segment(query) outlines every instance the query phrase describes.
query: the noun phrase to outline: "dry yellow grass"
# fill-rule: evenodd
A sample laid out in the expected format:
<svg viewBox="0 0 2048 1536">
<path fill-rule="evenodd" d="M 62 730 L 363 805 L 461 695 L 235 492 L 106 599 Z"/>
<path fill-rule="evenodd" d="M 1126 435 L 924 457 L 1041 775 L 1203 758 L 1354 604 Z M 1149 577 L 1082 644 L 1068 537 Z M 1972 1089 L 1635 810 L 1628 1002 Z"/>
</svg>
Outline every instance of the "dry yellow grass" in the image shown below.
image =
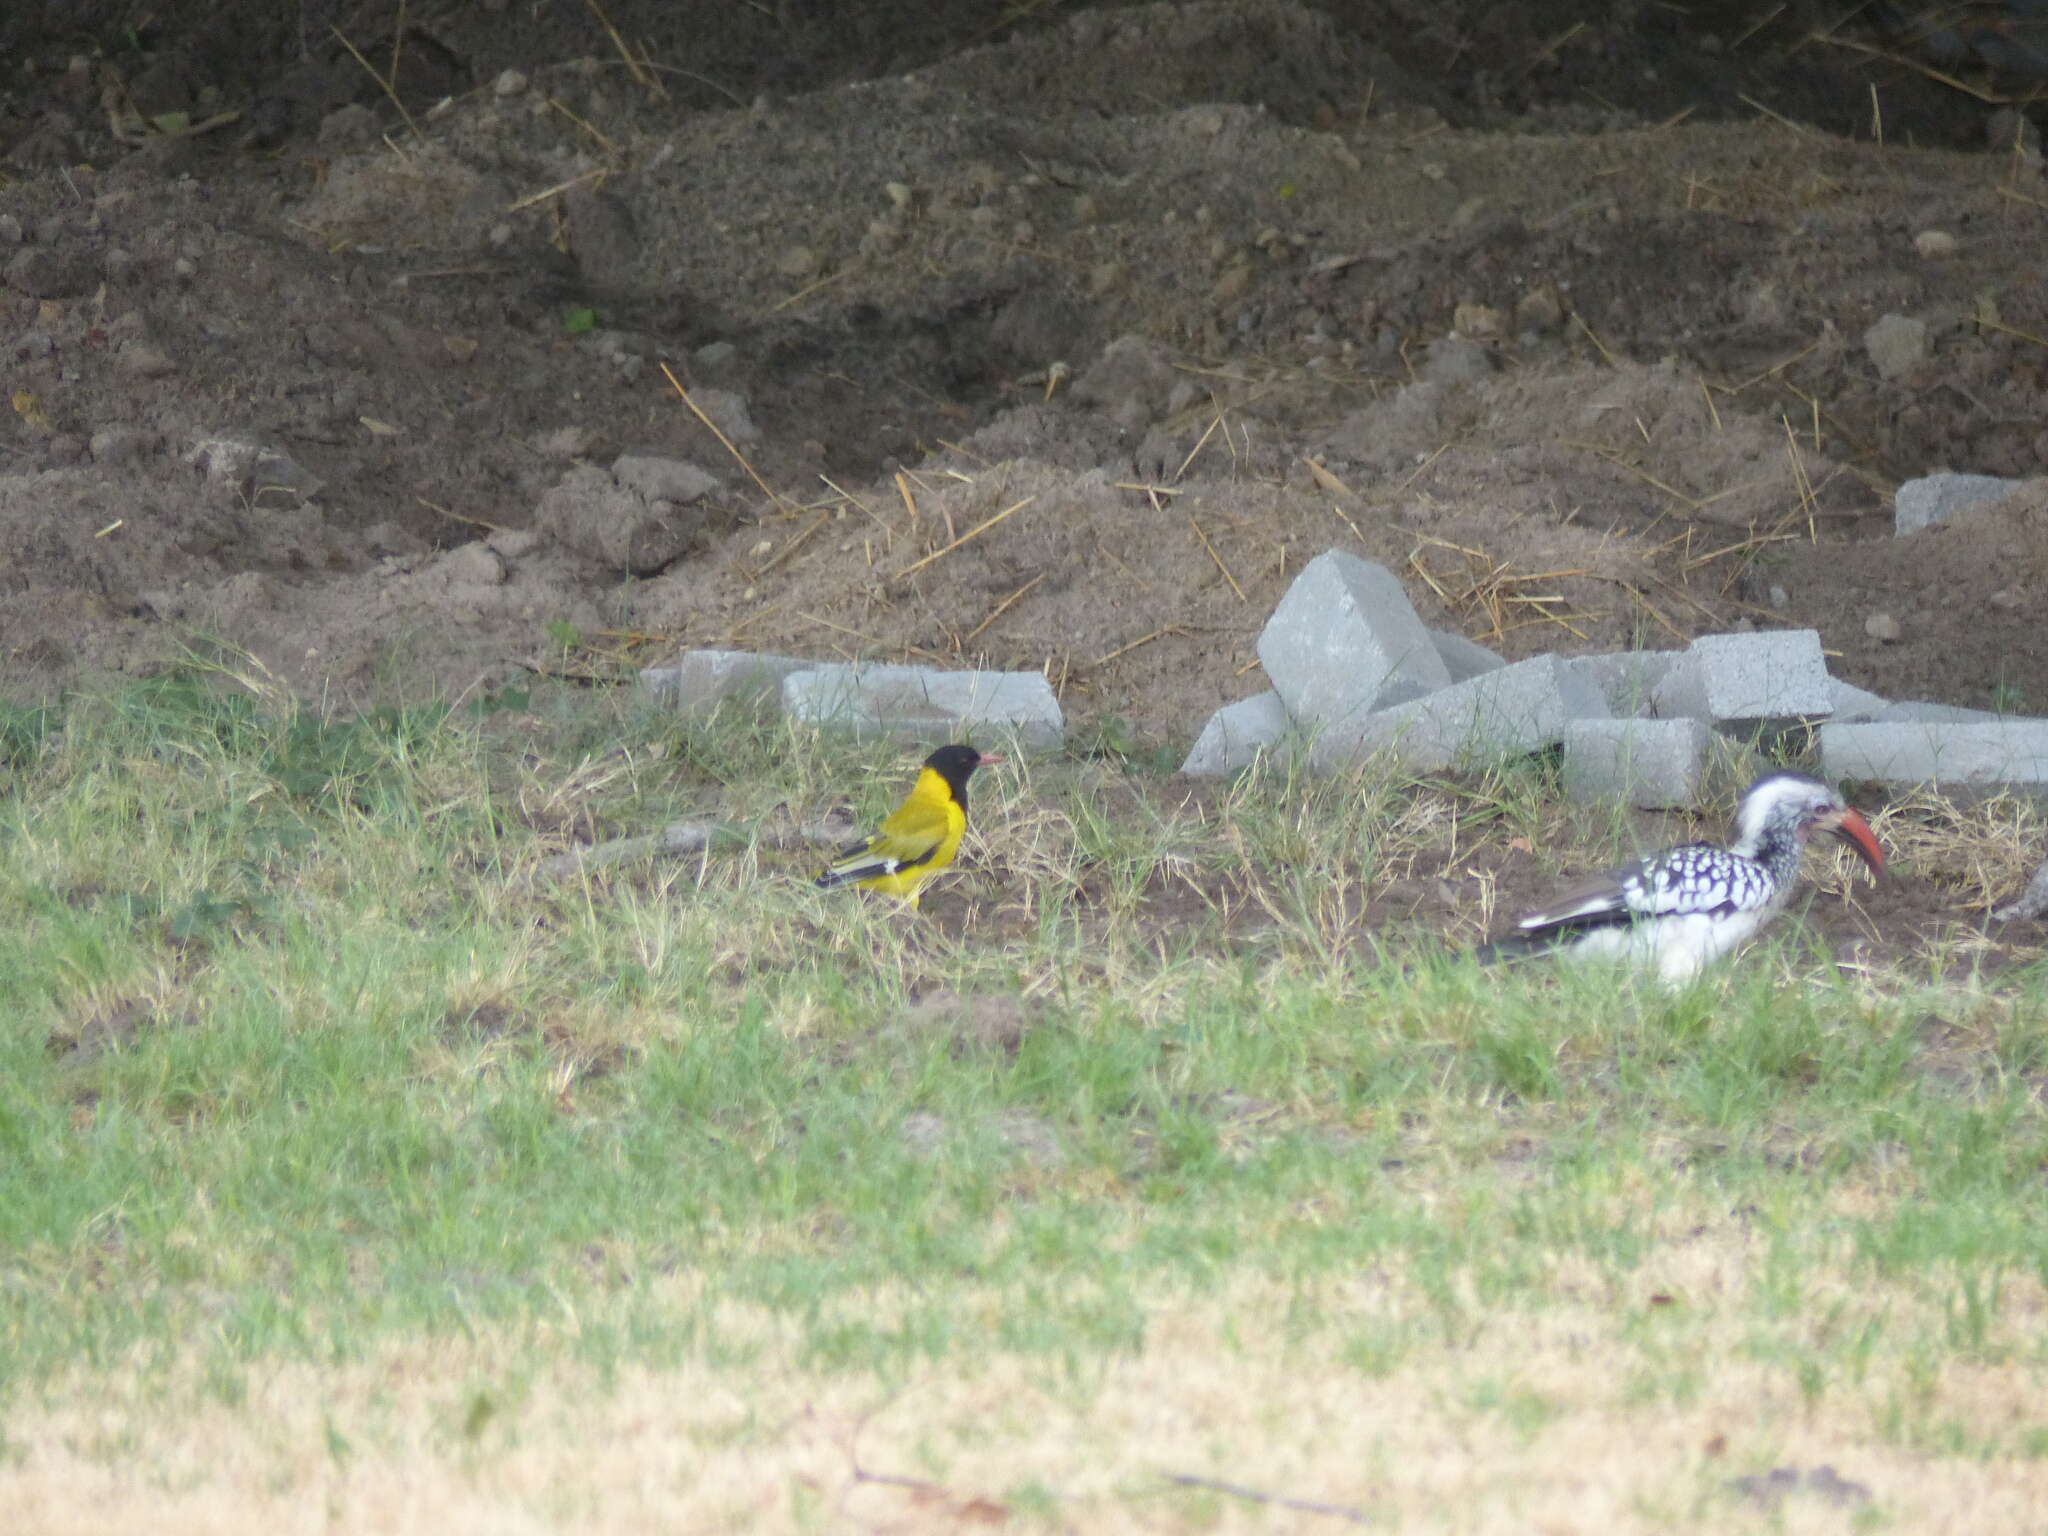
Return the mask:
<svg viewBox="0 0 2048 1536">
<path fill-rule="evenodd" d="M 252 1373 L 241 1404 L 86 1373 L 16 1407 L 0 1489 L 11 1528 L 54 1536 L 139 1528 L 176 1536 L 290 1532 L 935 1531 L 1009 1522 L 1095 1532 L 1322 1528 L 1343 1521 L 1168 1484 L 1173 1471 L 1360 1509 L 1378 1526 L 1487 1532 L 1715 1529 L 1845 1530 L 1855 1511 L 1797 1491 L 1772 1515 L 1728 1487 L 1730 1478 L 1780 1465 L 1831 1466 L 1872 1493 L 1870 1509 L 1898 1531 L 2016 1531 L 2036 1527 L 2048 1500 L 2048 1461 L 1930 1453 L 1886 1433 L 1883 1405 L 1909 1402 L 1914 1420 L 1998 1431 L 2039 1417 L 2039 1371 L 1994 1349 L 1916 1370 L 1910 1340 L 1941 1335 L 1942 1303 L 1912 1283 L 1878 1285 L 1835 1264 L 1807 1268 L 1797 1314 L 1766 1319 L 1757 1291 L 1766 1242 L 1740 1217 L 1670 1210 L 1645 1261 L 1625 1279 L 1584 1259 L 1559 1255 L 1522 1306 L 1489 1306 L 1468 1291 L 1452 1327 L 1412 1276 L 1379 1267 L 1289 1290 L 1266 1280 L 1148 1297 L 1142 1347 L 1069 1373 L 1054 1362 L 991 1351 L 969 1363 L 918 1366 L 892 1381 L 812 1370 L 796 1352 L 794 1324 L 746 1307 L 720 1306 L 720 1339 L 749 1346 L 747 1365 L 625 1370 L 608 1386 L 556 1348 L 576 1326 L 565 1317 L 548 1339 L 490 1335 L 392 1349 L 336 1369 L 297 1364 Z M 1756 1359 L 1758 1335 L 1816 1337 L 1870 1325 L 1881 1332 L 1862 1377 L 1808 1396 L 1785 1365 Z M 2039 1336 L 2048 1296 L 2033 1279 L 2008 1283 L 1995 1328 L 2007 1345 Z M 479 1383 L 523 1382 L 483 1424 L 464 1424 Z M 1344 1343 L 1361 1337 L 1400 1341 L 1388 1369 L 1346 1360 Z M 671 1279 L 679 1307 L 702 1301 L 701 1279 Z M 888 1297 L 842 1305 L 869 1318 L 889 1312 Z M 1683 1391 L 1644 1386 L 1686 1372 Z"/>
</svg>

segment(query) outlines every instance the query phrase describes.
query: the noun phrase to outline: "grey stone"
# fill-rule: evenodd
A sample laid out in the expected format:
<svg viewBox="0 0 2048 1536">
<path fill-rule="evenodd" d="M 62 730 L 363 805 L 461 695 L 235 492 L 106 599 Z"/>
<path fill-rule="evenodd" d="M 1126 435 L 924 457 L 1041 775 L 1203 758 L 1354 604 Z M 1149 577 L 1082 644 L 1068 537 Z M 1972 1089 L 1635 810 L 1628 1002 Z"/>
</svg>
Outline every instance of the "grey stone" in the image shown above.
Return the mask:
<svg viewBox="0 0 2048 1536">
<path fill-rule="evenodd" d="M 1056 748 L 1064 742 L 1064 718 L 1049 682 L 1038 672 L 952 671 L 884 664 L 828 664 L 790 673 L 782 681 L 783 708 L 792 718 L 811 724 L 934 742 L 960 737 L 978 726 L 1012 734 L 1024 748 Z"/>
<path fill-rule="evenodd" d="M 816 665 L 812 662 L 782 655 L 711 649 L 688 650 L 665 664 L 641 670 L 640 685 L 655 702 L 672 706 L 685 713 L 708 712 L 725 699 L 780 705 L 782 682 L 790 674 Z"/>
<path fill-rule="evenodd" d="M 1567 798 L 1579 803 L 1620 800 L 1629 806 L 1645 809 L 1687 809 L 1698 806 L 1713 733 L 1704 722 L 1688 718 L 1666 720 L 1628 718 L 1573 720 L 1565 729 L 1562 779 Z"/>
<path fill-rule="evenodd" d="M 1661 718 L 1692 717 L 1713 725 L 1740 728 L 1832 713 L 1835 698 L 1816 630 L 1804 629 L 1700 636 L 1674 663 L 1653 691 L 1654 712 Z"/>
<path fill-rule="evenodd" d="M 1591 682 L 1600 691 L 1613 715 L 1647 715 L 1651 709 L 1654 690 L 1683 652 L 1671 651 L 1627 651 L 1594 654 L 1570 658 L 1567 664 Z"/>
<path fill-rule="evenodd" d="M 716 341 L 702 346 L 691 354 L 693 369 L 700 374 L 710 375 L 723 373 L 735 367 L 738 359 L 738 350 L 734 344 L 726 341 Z"/>
<path fill-rule="evenodd" d="M 1924 321 L 1896 314 L 1888 314 L 1881 317 L 1865 331 L 1863 339 L 1865 350 L 1882 378 L 1889 381 L 1901 378 L 1925 361 L 1929 354 L 1928 329 Z"/>
<path fill-rule="evenodd" d="M 121 344 L 116 353 L 115 366 L 118 371 L 140 378 L 159 378 L 169 376 L 177 371 L 176 364 L 163 349 L 145 341 L 131 339 Z"/>
<path fill-rule="evenodd" d="M 1490 649 L 1455 632 L 1431 629 L 1428 633 L 1446 667 L 1452 683 L 1461 682 L 1507 665 L 1505 659 Z"/>
<path fill-rule="evenodd" d="M 1859 723 L 1883 718 L 1882 712 L 1892 707 L 1890 701 L 1839 679 L 1830 677 L 1834 703 L 1831 720 L 1842 723 Z"/>
<path fill-rule="evenodd" d="M 1199 777 L 1221 777 L 1235 774 L 1252 763 L 1261 749 L 1280 741 L 1293 725 L 1277 692 L 1271 690 L 1217 709 L 1210 717 L 1181 768 L 1183 774 Z"/>
<path fill-rule="evenodd" d="M 751 444 L 760 441 L 761 432 L 751 416 L 747 398 L 738 392 L 721 388 L 696 388 L 691 391 L 690 399 L 734 444 Z"/>
<path fill-rule="evenodd" d="M 1450 673 L 1397 578 L 1383 566 L 1334 549 L 1312 560 L 1296 578 L 1262 631 L 1258 646 L 1259 660 L 1294 720 L 1316 727 L 1347 727 L 1364 721 L 1374 710 L 1451 684 Z"/>
<path fill-rule="evenodd" d="M 1931 784 L 1938 787 L 2033 786 L 2048 784 L 2048 719 L 2012 719 L 1989 722 L 1963 723 L 1887 721 L 1863 724 L 1825 724 L 1818 731 L 1824 775 L 1832 779 L 1874 780 L 1890 785 Z"/>
<path fill-rule="evenodd" d="M 583 425 L 564 425 L 536 435 L 531 441 L 535 451 L 545 458 L 566 461 L 592 456 L 600 439 L 595 431 Z"/>
<path fill-rule="evenodd" d="M 617 482 L 649 499 L 684 504 L 713 493 L 721 488 L 720 479 L 691 462 L 672 458 L 629 454 L 620 456 L 612 465 L 612 473 Z"/>
<path fill-rule="evenodd" d="M 320 494 L 325 482 L 288 455 L 245 437 L 222 436 L 199 439 L 183 456 L 183 462 L 201 472 L 215 501 L 226 504 L 255 504 L 269 507 L 296 506 Z"/>
<path fill-rule="evenodd" d="M 219 495 L 246 498 L 249 480 L 259 457 L 266 451 L 262 445 L 249 439 L 224 435 L 198 439 L 183 456 L 183 462 L 200 472 L 210 488 Z"/>
<path fill-rule="evenodd" d="M 1942 472 L 1903 482 L 1894 493 L 1895 535 L 1908 535 L 1945 522 L 1956 512 L 1977 503 L 2000 499 L 2024 482 L 1999 476 Z"/>
<path fill-rule="evenodd" d="M 1311 765 L 1319 771 L 1339 770 L 1384 751 L 1410 770 L 1429 771 L 1527 753 L 1558 744 L 1572 719 L 1606 717 L 1607 707 L 1596 686 L 1557 657 L 1545 655 L 1495 670 L 1355 721 L 1326 724 L 1311 745 Z"/>
<path fill-rule="evenodd" d="M 501 585 L 507 580 L 508 570 L 502 558 L 485 544 L 479 541 L 461 545 L 438 556 L 431 565 L 435 574 L 450 587 L 492 587 Z"/>
<path fill-rule="evenodd" d="M 2028 885 L 2015 901 L 1992 912 L 1993 919 L 2001 921 L 2028 920 L 2048 914 L 2048 863 L 2044 863 L 2034 874 Z"/>
</svg>

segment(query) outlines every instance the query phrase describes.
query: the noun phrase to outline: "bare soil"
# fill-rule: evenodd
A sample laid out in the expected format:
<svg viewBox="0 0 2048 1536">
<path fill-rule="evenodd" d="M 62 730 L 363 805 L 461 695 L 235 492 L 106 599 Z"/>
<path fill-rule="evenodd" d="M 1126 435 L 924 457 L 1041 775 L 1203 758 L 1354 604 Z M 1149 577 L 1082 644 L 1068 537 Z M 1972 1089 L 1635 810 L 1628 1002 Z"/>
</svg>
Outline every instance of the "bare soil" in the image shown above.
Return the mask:
<svg viewBox="0 0 2048 1536">
<path fill-rule="evenodd" d="M 0 433 L 0 690 L 32 697 L 225 642 L 312 694 L 346 704 L 413 688 L 493 689 L 533 667 L 612 677 L 683 644 L 1045 668 L 1075 720 L 1183 742 L 1215 705 L 1258 690 L 1256 631 L 1302 562 L 1339 544 L 1401 569 L 1425 615 L 1508 653 L 1674 644 L 1707 629 L 1816 626 L 1845 677 L 1888 695 L 2042 709 L 2048 545 L 2039 497 L 1901 543 L 1890 538 L 1891 486 L 1935 467 L 2030 477 L 2048 449 L 2048 302 L 2038 276 L 2048 185 L 1995 80 L 1943 83 L 1877 33 L 1831 32 L 1801 9 L 1315 5 L 1282 0 L 1048 7 L 612 3 L 611 20 L 660 67 L 634 75 L 588 10 L 413 6 L 392 78 L 394 7 L 310 4 L 288 25 L 251 0 L 188 21 L 59 33 L 31 7 L 0 27 L 15 62 L 0 85 L 0 314 L 12 406 Z M 622 452 L 692 462 L 718 485 L 686 505 L 617 491 L 608 470 Z M 1885 314 L 1926 323 L 1925 357 L 1881 372 L 1864 335 Z"/>
</svg>

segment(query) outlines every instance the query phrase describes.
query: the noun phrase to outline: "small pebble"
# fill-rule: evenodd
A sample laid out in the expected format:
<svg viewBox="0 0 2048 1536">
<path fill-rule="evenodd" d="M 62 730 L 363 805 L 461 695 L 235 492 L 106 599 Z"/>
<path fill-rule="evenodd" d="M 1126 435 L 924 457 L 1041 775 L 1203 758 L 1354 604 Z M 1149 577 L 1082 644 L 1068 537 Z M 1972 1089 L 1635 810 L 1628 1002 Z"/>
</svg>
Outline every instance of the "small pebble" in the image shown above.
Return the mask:
<svg viewBox="0 0 2048 1536">
<path fill-rule="evenodd" d="M 528 87 L 528 77 L 518 69 L 508 68 L 500 72 L 493 83 L 493 93 L 500 98 L 508 98 L 524 93 Z"/>
<path fill-rule="evenodd" d="M 1947 231 L 1936 229 L 1926 229 L 1915 235 L 1914 244 L 1918 253 L 1923 259 L 1934 260 L 1945 259 L 1954 255 L 1959 247 L 1956 237 Z"/>
<path fill-rule="evenodd" d="M 1479 302 L 1466 301 L 1456 304 L 1453 317 L 1453 330 L 1459 336 L 1470 339 L 1486 339 L 1499 337 L 1505 329 L 1505 317 L 1499 309 Z"/>
<path fill-rule="evenodd" d="M 1878 612 L 1872 614 L 1866 619 L 1864 628 L 1867 635 L 1881 642 L 1889 643 L 1898 641 L 1902 635 L 1902 628 L 1898 621 L 1888 613 Z"/>
<path fill-rule="evenodd" d="M 175 372 L 175 364 L 162 350 L 145 342 L 131 341 L 123 345 L 117 354 L 116 365 L 121 371 L 134 376 L 146 378 L 163 377 Z"/>
</svg>

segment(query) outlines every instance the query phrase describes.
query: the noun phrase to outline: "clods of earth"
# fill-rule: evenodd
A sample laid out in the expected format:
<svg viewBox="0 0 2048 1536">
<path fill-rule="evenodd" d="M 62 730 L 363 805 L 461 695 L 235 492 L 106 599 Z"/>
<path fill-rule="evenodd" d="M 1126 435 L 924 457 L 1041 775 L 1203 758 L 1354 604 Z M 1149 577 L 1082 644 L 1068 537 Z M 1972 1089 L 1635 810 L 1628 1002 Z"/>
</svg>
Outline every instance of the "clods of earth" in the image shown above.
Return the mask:
<svg viewBox="0 0 2048 1536">
<path fill-rule="evenodd" d="M 1069 722 L 1184 749 L 1218 707 L 1260 693 L 1263 627 L 1308 563 L 1333 547 L 1392 572 L 1425 625 L 1507 659 L 1690 646 L 1698 636 L 1812 630 L 1833 678 L 1878 695 L 2011 714 L 2048 713 L 2048 300 L 2037 278 L 2048 205 L 2037 132 L 1992 83 L 1962 93 L 1881 38 L 1774 15 L 1738 34 L 1706 16 L 1584 18 L 1583 8 L 1205 2 L 1053 9 L 990 28 L 984 8 L 848 6 L 832 22 L 750 14 L 733 28 L 788 30 L 674 69 L 627 65 L 594 21 L 463 12 L 407 34 L 405 74 L 381 81 L 324 38 L 295 38 L 275 81 L 239 73 L 203 32 L 143 31 L 95 48 L 14 22 L 0 104 L 0 318 L 12 406 L 0 434 L 0 692 L 30 699 L 223 645 L 325 701 L 494 690 L 538 670 L 609 681 L 689 647 L 1041 675 Z M 2014 478 L 2018 488 L 1898 539 L 1894 490 L 1933 470 Z M 708 8 L 613 4 L 620 34 L 660 44 Z M 370 6 L 348 20 L 364 59 L 393 55 Z"/>
</svg>

